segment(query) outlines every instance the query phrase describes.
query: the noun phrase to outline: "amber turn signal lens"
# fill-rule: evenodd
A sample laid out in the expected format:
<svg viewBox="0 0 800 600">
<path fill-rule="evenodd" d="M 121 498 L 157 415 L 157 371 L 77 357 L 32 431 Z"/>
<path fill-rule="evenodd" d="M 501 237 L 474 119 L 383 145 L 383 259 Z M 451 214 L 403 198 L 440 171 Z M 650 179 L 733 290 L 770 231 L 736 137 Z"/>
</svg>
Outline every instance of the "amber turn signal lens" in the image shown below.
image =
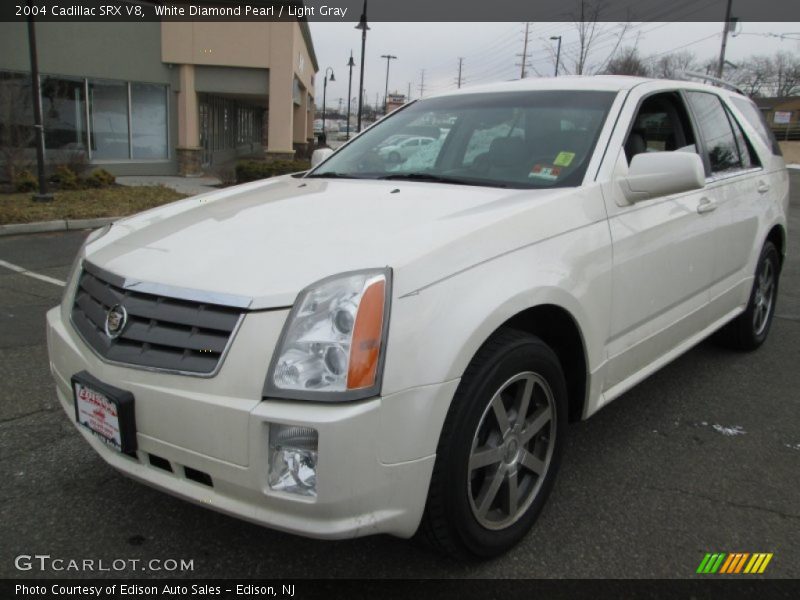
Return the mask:
<svg viewBox="0 0 800 600">
<path fill-rule="evenodd" d="M 371 283 L 363 294 L 356 317 L 353 331 L 347 380 L 347 389 L 358 389 L 371 387 L 375 384 L 379 359 L 384 316 L 386 282 L 384 278 Z"/>
</svg>

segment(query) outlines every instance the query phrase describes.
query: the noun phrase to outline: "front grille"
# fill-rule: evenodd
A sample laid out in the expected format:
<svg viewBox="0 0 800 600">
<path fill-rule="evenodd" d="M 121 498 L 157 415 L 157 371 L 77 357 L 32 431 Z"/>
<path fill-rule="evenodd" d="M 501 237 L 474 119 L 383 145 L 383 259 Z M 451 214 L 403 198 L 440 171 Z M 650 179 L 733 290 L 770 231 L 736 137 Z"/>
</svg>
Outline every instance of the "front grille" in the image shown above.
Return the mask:
<svg viewBox="0 0 800 600">
<path fill-rule="evenodd" d="M 242 315 L 242 309 L 186 300 L 126 289 L 123 281 L 116 281 L 116 276 L 106 274 L 89 263 L 84 263 L 72 307 L 72 322 L 82 337 L 100 356 L 109 361 L 134 366 L 201 375 L 209 375 L 215 372 Z M 128 319 L 117 338 L 111 338 L 106 333 L 106 320 L 109 310 L 116 305 L 124 306 Z"/>
</svg>

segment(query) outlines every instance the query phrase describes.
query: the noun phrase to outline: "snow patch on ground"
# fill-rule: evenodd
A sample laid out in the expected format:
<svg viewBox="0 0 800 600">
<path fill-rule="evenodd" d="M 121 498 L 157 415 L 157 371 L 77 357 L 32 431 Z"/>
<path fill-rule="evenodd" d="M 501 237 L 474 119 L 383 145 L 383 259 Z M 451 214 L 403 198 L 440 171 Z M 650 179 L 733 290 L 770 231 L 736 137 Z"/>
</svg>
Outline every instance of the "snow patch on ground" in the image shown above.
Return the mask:
<svg viewBox="0 0 800 600">
<path fill-rule="evenodd" d="M 718 424 L 710 424 L 705 421 L 699 423 L 695 423 L 695 427 L 709 427 L 709 426 L 717 432 L 728 437 L 747 434 L 743 427 L 738 425 L 730 426 L 725 426 Z"/>
<path fill-rule="evenodd" d="M 795 443 L 797 444 L 785 444 L 786 447 L 795 450 L 800 451 L 800 443 Z"/>
<path fill-rule="evenodd" d="M 726 436 L 731 436 L 742 435 L 747 432 L 740 426 L 724 426 L 717 424 L 713 424 L 712 428 L 719 433 Z"/>
<path fill-rule="evenodd" d="M 788 163 L 787 168 L 791 169 L 795 169 L 800 170 L 800 164 L 789 164 Z"/>
</svg>

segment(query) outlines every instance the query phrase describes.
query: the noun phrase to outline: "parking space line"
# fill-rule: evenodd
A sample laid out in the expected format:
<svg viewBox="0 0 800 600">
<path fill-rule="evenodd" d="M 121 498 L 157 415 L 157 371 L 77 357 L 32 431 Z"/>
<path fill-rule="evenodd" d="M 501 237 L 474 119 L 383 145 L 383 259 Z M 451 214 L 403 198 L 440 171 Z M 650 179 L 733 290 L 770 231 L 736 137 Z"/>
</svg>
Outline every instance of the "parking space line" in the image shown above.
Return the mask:
<svg viewBox="0 0 800 600">
<path fill-rule="evenodd" d="M 22 267 L 2 260 L 0 260 L 0 266 L 7 268 L 20 274 L 52 284 L 64 287 L 66 286 L 66 282 L 58 279 L 30 271 Z"/>
</svg>

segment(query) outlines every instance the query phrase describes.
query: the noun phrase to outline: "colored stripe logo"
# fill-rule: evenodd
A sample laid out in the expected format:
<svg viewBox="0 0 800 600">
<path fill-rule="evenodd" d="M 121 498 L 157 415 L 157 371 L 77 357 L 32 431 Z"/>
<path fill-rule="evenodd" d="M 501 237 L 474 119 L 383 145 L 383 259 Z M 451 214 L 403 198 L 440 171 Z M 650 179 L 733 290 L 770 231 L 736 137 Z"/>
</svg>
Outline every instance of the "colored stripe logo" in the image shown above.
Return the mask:
<svg viewBox="0 0 800 600">
<path fill-rule="evenodd" d="M 696 573 L 701 574 L 762 574 L 773 557 L 773 553 L 707 553 L 704 557 L 697 569 Z"/>
</svg>

